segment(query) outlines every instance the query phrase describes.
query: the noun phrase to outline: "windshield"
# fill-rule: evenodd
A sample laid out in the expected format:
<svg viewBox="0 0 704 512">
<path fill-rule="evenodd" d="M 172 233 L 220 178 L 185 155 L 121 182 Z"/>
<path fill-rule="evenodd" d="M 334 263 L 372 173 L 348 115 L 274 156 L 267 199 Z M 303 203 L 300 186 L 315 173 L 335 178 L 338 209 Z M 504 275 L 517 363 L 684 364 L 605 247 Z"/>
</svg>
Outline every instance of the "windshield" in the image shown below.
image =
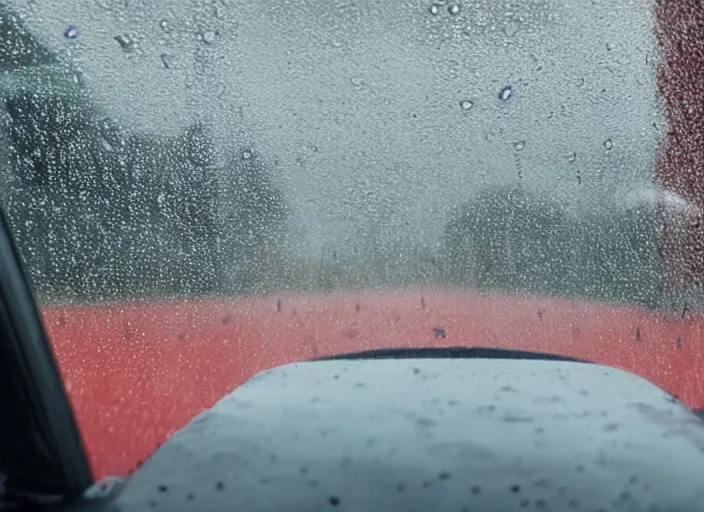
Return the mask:
<svg viewBox="0 0 704 512">
<path fill-rule="evenodd" d="M 373 349 L 466 346 L 539 351 L 619 366 L 651 379 L 695 408 L 704 407 L 704 377 L 700 328 L 702 251 L 703 132 L 704 12 L 696 0 L 663 0 L 658 2 L 549 0 L 436 2 L 411 0 L 249 3 L 236 0 L 78 0 L 74 2 L 3 0 L 0 4 L 0 197 L 37 298 L 96 473 L 127 473 L 173 430 L 258 371 L 283 363 Z"/>
</svg>

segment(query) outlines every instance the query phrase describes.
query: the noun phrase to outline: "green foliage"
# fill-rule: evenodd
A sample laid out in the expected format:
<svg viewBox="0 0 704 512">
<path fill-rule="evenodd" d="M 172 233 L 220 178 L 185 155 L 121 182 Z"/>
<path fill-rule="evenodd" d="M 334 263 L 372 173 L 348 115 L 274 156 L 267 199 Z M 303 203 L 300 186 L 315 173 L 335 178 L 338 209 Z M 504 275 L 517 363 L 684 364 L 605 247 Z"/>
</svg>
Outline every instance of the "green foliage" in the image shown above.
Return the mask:
<svg viewBox="0 0 704 512">
<path fill-rule="evenodd" d="M 0 4 L 0 39 L 0 71 L 9 71 L 32 66 L 57 63 L 57 59 L 53 54 L 29 34 L 20 21 L 17 15 L 10 12 L 4 5 Z"/>
<path fill-rule="evenodd" d="M 216 168 L 211 134 L 205 124 L 195 123 L 175 138 L 126 132 L 109 120 L 102 119 L 84 96 L 41 91 L 19 91 L 4 100 L 10 121 L 7 137 L 10 143 L 10 190 L 7 205 L 15 236 L 32 281 L 40 296 L 49 300 L 98 300 L 211 293 L 226 291 L 245 292 L 255 290 L 264 275 L 267 257 L 286 216 L 281 197 L 268 180 L 267 172 L 258 156 L 234 160 L 227 170 Z"/>
<path fill-rule="evenodd" d="M 264 291 L 274 285 L 277 272 L 284 266 L 280 252 L 288 214 L 281 192 L 274 187 L 269 177 L 268 172 L 260 156 L 250 148 L 240 148 L 229 160 L 227 166 L 221 171 L 220 208 L 221 214 L 220 257 L 222 261 L 224 291 L 232 291 L 250 293 Z"/>
<path fill-rule="evenodd" d="M 444 251 L 443 255 L 445 280 L 453 284 L 469 285 L 481 289 L 498 289 L 524 293 L 541 293 L 652 305 L 659 303 L 661 272 L 656 246 L 657 241 L 654 212 L 647 209 L 620 210 L 607 208 L 576 214 L 555 201 L 529 194 L 519 187 L 504 187 L 484 190 L 461 208 L 446 226 L 443 237 Z"/>
</svg>

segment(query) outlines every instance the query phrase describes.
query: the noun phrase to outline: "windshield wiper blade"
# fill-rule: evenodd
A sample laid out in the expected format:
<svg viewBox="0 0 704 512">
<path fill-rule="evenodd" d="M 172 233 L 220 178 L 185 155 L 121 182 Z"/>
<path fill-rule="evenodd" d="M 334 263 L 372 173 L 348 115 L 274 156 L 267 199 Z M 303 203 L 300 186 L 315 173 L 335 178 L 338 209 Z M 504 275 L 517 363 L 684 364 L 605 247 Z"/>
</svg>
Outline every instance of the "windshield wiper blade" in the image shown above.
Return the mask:
<svg viewBox="0 0 704 512">
<path fill-rule="evenodd" d="M 463 347 L 458 347 L 390 348 L 355 352 L 319 358 L 316 360 L 350 360 L 373 359 L 405 359 L 428 358 L 458 358 L 491 359 L 536 360 L 561 361 L 569 362 L 590 363 L 590 361 L 549 353 L 536 352 L 519 350 L 482 347 Z"/>
</svg>

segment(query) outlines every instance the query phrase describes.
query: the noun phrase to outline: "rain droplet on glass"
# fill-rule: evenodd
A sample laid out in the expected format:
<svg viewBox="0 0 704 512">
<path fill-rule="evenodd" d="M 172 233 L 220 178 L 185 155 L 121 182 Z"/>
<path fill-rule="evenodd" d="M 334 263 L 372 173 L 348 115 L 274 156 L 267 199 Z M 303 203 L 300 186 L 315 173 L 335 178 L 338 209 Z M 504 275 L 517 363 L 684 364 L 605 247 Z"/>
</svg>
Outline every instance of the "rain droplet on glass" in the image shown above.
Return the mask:
<svg viewBox="0 0 704 512">
<path fill-rule="evenodd" d="M 499 99 L 503 101 L 510 99 L 513 94 L 513 91 L 511 86 L 507 86 L 502 89 L 499 94 Z"/>
<path fill-rule="evenodd" d="M 459 4 L 453 4 L 448 7 L 448 12 L 452 15 L 456 15 L 460 12 L 460 8 Z"/>
<path fill-rule="evenodd" d="M 106 140 L 105 139 L 101 139 L 101 143 L 103 148 L 107 151 L 112 152 L 114 149 L 112 145 Z"/>
<path fill-rule="evenodd" d="M 134 41 L 130 36 L 125 34 L 126 35 L 119 35 L 114 37 L 115 41 L 117 41 L 123 51 L 129 52 L 134 49 Z"/>
<path fill-rule="evenodd" d="M 201 39 L 204 43 L 209 44 L 214 44 L 217 38 L 217 34 L 215 31 L 211 30 L 205 30 L 201 35 Z"/>
<path fill-rule="evenodd" d="M 95 4 L 96 3 L 100 8 L 108 10 L 114 10 L 127 7 L 128 5 L 128 0 L 96 0 Z"/>
<path fill-rule="evenodd" d="M 604 146 L 607 151 L 612 149 L 613 147 L 613 143 L 611 139 L 607 139 L 604 143 Z"/>
<path fill-rule="evenodd" d="M 160 57 L 163 65 L 165 69 L 171 69 L 173 66 L 172 57 L 166 53 L 162 53 Z"/>
<path fill-rule="evenodd" d="M 518 23 L 514 22 L 508 22 L 504 27 L 504 31 L 505 35 L 509 37 L 513 37 L 518 31 L 519 27 Z"/>
<path fill-rule="evenodd" d="M 68 38 L 69 39 L 73 39 L 77 38 L 79 34 L 79 30 L 77 26 L 73 25 L 70 25 L 65 29 L 64 33 L 64 37 Z"/>
<path fill-rule="evenodd" d="M 474 105 L 472 101 L 470 100 L 462 100 L 460 103 L 461 110 L 468 111 L 472 109 Z"/>
<path fill-rule="evenodd" d="M 364 87 L 365 83 L 363 78 L 360 76 L 354 76 L 350 78 L 350 82 L 352 86 L 356 88 L 360 88 Z"/>
<path fill-rule="evenodd" d="M 523 150 L 525 147 L 525 141 L 519 141 L 512 144 L 515 151 L 519 152 Z"/>
</svg>

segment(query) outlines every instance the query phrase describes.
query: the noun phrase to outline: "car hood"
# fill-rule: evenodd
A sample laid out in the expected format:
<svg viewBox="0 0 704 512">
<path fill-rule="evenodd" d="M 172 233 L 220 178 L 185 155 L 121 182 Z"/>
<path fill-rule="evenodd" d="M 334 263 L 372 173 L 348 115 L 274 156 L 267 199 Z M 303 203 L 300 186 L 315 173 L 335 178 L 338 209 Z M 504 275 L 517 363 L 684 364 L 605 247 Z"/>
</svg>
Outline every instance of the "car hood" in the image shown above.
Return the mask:
<svg viewBox="0 0 704 512">
<path fill-rule="evenodd" d="M 490 511 L 551 510 L 688 511 L 698 509 L 704 502 L 704 423 L 671 396 L 644 379 L 614 368 L 574 362 L 483 359 L 391 359 L 383 360 L 331 360 L 288 365 L 260 373 L 176 433 L 134 476 L 114 504 L 123 510 L 228 510 L 232 507 L 250 511 L 377 510 Z"/>
</svg>

